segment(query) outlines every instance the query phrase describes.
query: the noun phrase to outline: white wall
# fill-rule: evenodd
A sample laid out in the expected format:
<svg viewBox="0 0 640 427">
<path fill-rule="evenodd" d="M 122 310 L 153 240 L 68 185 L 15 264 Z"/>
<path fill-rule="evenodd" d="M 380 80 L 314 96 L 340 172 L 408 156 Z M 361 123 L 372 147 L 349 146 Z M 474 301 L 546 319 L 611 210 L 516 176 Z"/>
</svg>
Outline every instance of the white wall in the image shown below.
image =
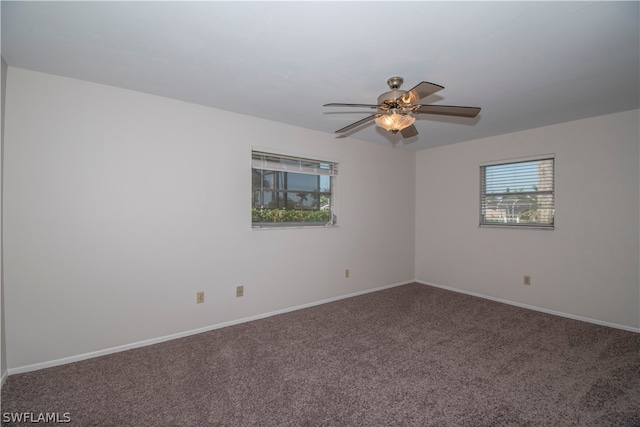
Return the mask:
<svg viewBox="0 0 640 427">
<path fill-rule="evenodd" d="M 2 265 L 2 232 L 3 222 L 0 216 L 0 387 L 3 383 L 7 374 L 5 331 L 4 308 L 4 285 Z M 6 80 L 8 68 L 6 63 L 3 58 L 0 58 L 1 67 L 0 80 L 0 100 L 1 104 L 0 119 L 1 123 L 0 134 L 0 215 L 2 215 L 2 205 L 3 201 L 2 192 L 3 167 L 4 161 L 3 153 L 4 149 L 5 100 L 6 86 Z"/>
<path fill-rule="evenodd" d="M 4 325 L 6 329 L 6 365 L 9 371 L 219 324 L 414 279 L 630 327 L 639 327 L 639 159 L 638 110 L 426 150 L 416 153 L 325 134 L 145 94 L 8 67 L 4 167 Z M 250 150 L 254 146 L 340 161 L 338 229 L 254 230 L 250 228 Z M 548 153 L 556 154 L 557 210 L 555 231 L 478 229 L 479 166 L 481 162 Z M 205 290 L 206 304 L 195 305 L 195 292 Z M 237 284 L 245 285 L 245 297 L 234 298 Z M 521 285 L 524 273 L 532 276 L 532 286 Z M 352 271 L 349 280 L 343 277 L 345 267 Z"/>
<path fill-rule="evenodd" d="M 7 360 L 9 370 L 152 339 L 347 294 L 414 280 L 415 153 L 289 126 L 140 93 L 9 67 L 5 140 L 4 246 Z M 338 229 L 252 230 L 250 226 L 250 154 L 252 145 L 340 161 Z M 198 290 L 205 290 L 206 303 L 195 305 L 195 297 Z M 235 285 L 245 285 L 245 297 L 235 299 Z M 344 279 L 344 268 L 350 268 L 351 278 Z"/>
<path fill-rule="evenodd" d="M 639 230 L 640 177 L 639 172 L 639 112 L 636 110 L 425 150 L 416 154 L 416 279 L 420 281 L 608 323 L 634 328 L 640 327 Z M 543 154 L 555 153 L 556 176 L 556 228 L 552 231 L 479 228 L 479 165 L 484 162 Z M 523 275 L 531 275 L 531 286 L 523 286 Z"/>
</svg>

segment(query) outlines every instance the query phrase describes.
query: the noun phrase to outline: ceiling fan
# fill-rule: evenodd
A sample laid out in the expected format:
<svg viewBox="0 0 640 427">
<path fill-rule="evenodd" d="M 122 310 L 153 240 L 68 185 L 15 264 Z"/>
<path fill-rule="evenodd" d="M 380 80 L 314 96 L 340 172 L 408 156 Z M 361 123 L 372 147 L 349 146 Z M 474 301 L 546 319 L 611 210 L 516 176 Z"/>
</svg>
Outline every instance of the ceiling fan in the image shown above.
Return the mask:
<svg viewBox="0 0 640 427">
<path fill-rule="evenodd" d="M 395 76 L 388 79 L 387 83 L 391 90 L 379 96 L 376 105 L 370 104 L 334 103 L 325 104 L 324 107 L 355 107 L 377 109 L 377 113 L 335 131 L 335 133 L 344 133 L 348 131 L 371 121 L 375 121 L 377 125 L 395 135 L 398 131 L 405 138 L 409 138 L 419 134 L 414 124 L 415 118 L 412 114 L 431 114 L 472 118 L 477 116 L 482 108 L 476 107 L 453 106 L 443 105 L 427 105 L 415 104 L 420 100 L 445 88 L 436 84 L 423 81 L 408 91 L 400 90 L 400 87 L 404 81 L 402 77 Z"/>
</svg>

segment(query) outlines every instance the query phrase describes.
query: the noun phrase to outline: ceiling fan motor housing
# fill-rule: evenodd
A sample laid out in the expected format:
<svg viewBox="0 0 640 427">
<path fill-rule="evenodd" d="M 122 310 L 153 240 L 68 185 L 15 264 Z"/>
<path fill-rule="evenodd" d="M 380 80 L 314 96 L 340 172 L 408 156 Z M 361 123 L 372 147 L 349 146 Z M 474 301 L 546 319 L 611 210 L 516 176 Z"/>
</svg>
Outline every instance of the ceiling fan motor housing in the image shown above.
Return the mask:
<svg viewBox="0 0 640 427">
<path fill-rule="evenodd" d="M 405 91 L 399 90 L 393 90 L 384 93 L 378 97 L 378 105 L 384 105 L 395 104 L 398 99 L 405 93 Z"/>
<path fill-rule="evenodd" d="M 412 111 L 413 104 L 410 99 L 407 98 L 407 92 L 403 90 L 393 90 L 384 93 L 378 97 L 377 104 L 380 112 L 385 112 L 394 111 L 398 113 L 408 113 Z"/>
<path fill-rule="evenodd" d="M 410 99 L 406 99 L 406 91 L 399 89 L 403 82 L 403 78 L 398 76 L 388 78 L 387 83 L 391 90 L 382 94 L 378 97 L 377 102 L 380 111 L 384 112 L 388 112 L 390 111 L 400 113 L 404 113 L 404 109 L 411 107 Z"/>
</svg>

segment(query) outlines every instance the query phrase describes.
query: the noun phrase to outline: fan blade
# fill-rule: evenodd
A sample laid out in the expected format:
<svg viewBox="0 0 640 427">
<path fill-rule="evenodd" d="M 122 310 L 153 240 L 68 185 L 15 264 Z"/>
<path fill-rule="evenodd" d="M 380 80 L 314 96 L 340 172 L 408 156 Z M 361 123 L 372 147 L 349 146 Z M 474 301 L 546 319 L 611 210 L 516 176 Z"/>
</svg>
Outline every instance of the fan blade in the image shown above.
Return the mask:
<svg viewBox="0 0 640 427">
<path fill-rule="evenodd" d="M 480 112 L 481 108 L 479 107 L 448 106 L 448 105 L 417 105 L 413 112 L 415 113 L 443 115 L 464 117 L 468 117 L 472 118 L 477 116 Z"/>
<path fill-rule="evenodd" d="M 366 123 L 374 120 L 377 116 L 377 114 L 375 114 L 353 123 L 347 126 L 336 131 L 334 132 L 337 133 L 343 133 L 348 131 L 356 127 Z"/>
<path fill-rule="evenodd" d="M 356 104 L 336 103 L 328 103 L 330 104 L 325 104 L 322 106 L 327 107 L 359 107 L 372 108 L 376 108 L 376 110 L 379 106 L 378 105 L 364 104 Z"/>
<path fill-rule="evenodd" d="M 400 132 L 404 139 L 405 138 L 409 138 L 418 135 L 418 132 L 416 127 L 412 123 L 412 125 L 408 127 L 401 130 Z"/>
<path fill-rule="evenodd" d="M 408 103 L 412 104 L 425 97 L 444 89 L 442 86 L 428 82 L 421 82 L 413 88 L 403 94 L 400 98 L 404 103 Z"/>
</svg>

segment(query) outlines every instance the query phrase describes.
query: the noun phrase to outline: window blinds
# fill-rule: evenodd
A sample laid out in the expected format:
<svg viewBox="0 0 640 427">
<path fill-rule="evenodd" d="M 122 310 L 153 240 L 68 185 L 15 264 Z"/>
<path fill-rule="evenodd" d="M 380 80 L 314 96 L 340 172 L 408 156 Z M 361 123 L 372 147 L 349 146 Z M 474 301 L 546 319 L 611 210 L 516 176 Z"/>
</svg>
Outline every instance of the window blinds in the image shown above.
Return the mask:
<svg viewBox="0 0 640 427">
<path fill-rule="evenodd" d="M 336 176 L 338 173 L 338 167 L 337 163 L 303 158 L 294 156 L 282 155 L 257 151 L 252 151 L 252 169 L 290 172 L 306 174 L 330 176 Z"/>
<path fill-rule="evenodd" d="M 553 227 L 555 210 L 554 158 L 543 158 L 535 160 L 516 161 L 508 163 L 493 164 L 480 167 L 480 225 L 495 225 L 549 227 Z"/>
</svg>

